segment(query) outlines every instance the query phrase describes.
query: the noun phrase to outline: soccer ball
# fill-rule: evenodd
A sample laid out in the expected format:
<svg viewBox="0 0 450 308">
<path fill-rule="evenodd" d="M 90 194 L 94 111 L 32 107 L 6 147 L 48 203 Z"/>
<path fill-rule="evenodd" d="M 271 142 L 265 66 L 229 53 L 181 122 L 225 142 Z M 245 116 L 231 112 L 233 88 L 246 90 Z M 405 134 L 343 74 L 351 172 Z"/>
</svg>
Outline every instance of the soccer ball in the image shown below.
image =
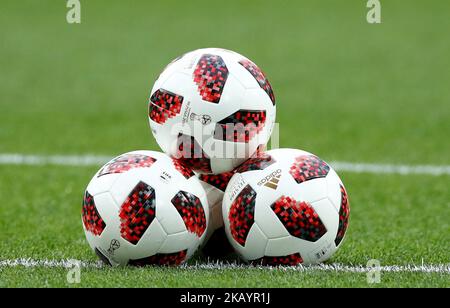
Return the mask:
<svg viewBox="0 0 450 308">
<path fill-rule="evenodd" d="M 252 263 L 266 265 L 282 265 L 315 264 L 325 261 L 333 255 L 342 243 L 348 225 L 349 213 L 349 203 L 345 188 L 337 174 L 329 165 L 313 154 L 304 151 L 291 149 L 278 149 L 262 153 L 239 167 L 226 189 L 223 201 L 223 214 L 227 236 L 233 246 L 243 259 Z"/>
<path fill-rule="evenodd" d="M 212 174 L 200 174 L 198 177 L 206 193 L 209 206 L 210 219 L 206 233 L 205 240 L 201 248 L 204 255 L 211 257 L 219 257 L 227 255 L 233 252 L 233 248 L 231 247 L 225 234 L 223 217 L 222 214 L 222 202 L 225 190 L 230 180 L 234 174 L 233 172 L 228 172 L 216 175 Z"/>
<path fill-rule="evenodd" d="M 209 219 L 209 210 L 205 192 L 197 178 L 193 173 L 165 154 L 151 151 L 135 151 L 118 156 L 101 168 L 92 179 L 85 192 L 82 209 L 82 221 L 88 243 L 102 261 L 110 265 L 133 265 L 137 266 L 154 265 L 179 265 L 191 257 L 205 238 Z"/>
<path fill-rule="evenodd" d="M 202 185 L 205 190 L 207 196 L 209 207 L 210 219 L 207 231 L 206 239 L 209 239 L 214 231 L 224 226 L 222 214 L 222 201 L 225 190 L 231 178 L 234 174 L 233 172 L 224 173 L 215 175 L 203 174 L 199 175 L 198 177 Z"/>
<path fill-rule="evenodd" d="M 189 52 L 172 61 L 159 76 L 151 91 L 148 112 L 150 127 L 157 142 L 163 151 L 171 156 L 181 159 L 181 162 L 196 172 L 207 174 L 217 174 L 230 171 L 250 157 L 260 148 L 266 145 L 271 135 L 276 115 L 275 99 L 271 85 L 261 70 L 250 60 L 239 54 L 225 49 L 207 48 Z"/>
</svg>

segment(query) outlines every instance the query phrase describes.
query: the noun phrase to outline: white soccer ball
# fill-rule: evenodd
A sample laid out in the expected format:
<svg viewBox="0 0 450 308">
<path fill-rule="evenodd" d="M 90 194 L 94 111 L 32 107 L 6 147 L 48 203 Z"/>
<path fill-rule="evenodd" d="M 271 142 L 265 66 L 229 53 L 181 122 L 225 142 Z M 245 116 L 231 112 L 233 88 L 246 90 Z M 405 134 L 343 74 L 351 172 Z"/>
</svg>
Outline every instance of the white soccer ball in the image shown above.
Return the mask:
<svg viewBox="0 0 450 308">
<path fill-rule="evenodd" d="M 330 258 L 342 243 L 348 225 L 349 213 L 349 205 L 346 191 L 339 177 L 331 167 L 315 155 L 304 151 L 291 149 L 278 149 L 263 153 L 241 165 L 230 181 L 223 198 L 223 214 L 227 236 L 233 246 L 243 259 L 256 264 L 277 265 L 317 264 Z"/>
<path fill-rule="evenodd" d="M 88 243 L 102 261 L 110 265 L 133 265 L 137 266 L 152 265 L 179 265 L 191 257 L 205 238 L 209 219 L 209 210 L 205 192 L 196 176 L 191 171 L 180 165 L 177 161 L 162 153 L 150 151 L 135 151 L 118 156 L 101 168 L 92 179 L 85 192 L 82 210 L 82 222 Z"/>
<path fill-rule="evenodd" d="M 172 61 L 159 76 L 151 91 L 148 111 L 150 126 L 157 143 L 165 153 L 181 159 L 184 164 L 199 173 L 216 174 L 230 171 L 250 157 L 260 148 L 266 145 L 271 135 L 276 115 L 275 98 L 270 84 L 262 71 L 250 60 L 239 54 L 225 49 L 207 48 L 189 52 Z"/>
<path fill-rule="evenodd" d="M 214 232 L 224 226 L 222 214 L 222 202 L 224 193 L 228 184 L 234 173 L 232 172 L 223 173 L 215 175 L 211 174 L 204 174 L 198 175 L 200 182 L 205 190 L 207 196 L 209 207 L 210 219 L 207 231 L 206 240 L 209 239 Z"/>
<path fill-rule="evenodd" d="M 206 193 L 209 206 L 210 217 L 205 239 L 200 248 L 204 256 L 212 259 L 216 259 L 229 256 L 235 251 L 229 242 L 225 233 L 223 216 L 222 213 L 222 204 L 224 193 L 228 184 L 234 173 L 233 171 L 220 174 L 200 174 L 198 177 Z"/>
</svg>

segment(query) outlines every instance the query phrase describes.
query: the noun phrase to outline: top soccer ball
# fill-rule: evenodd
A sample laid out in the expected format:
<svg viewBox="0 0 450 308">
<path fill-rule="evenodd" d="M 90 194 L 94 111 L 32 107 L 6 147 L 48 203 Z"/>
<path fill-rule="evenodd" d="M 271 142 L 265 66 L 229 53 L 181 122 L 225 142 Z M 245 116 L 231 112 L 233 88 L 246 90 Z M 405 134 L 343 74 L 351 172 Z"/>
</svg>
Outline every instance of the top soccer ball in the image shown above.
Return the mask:
<svg viewBox="0 0 450 308">
<path fill-rule="evenodd" d="M 156 140 L 163 151 L 170 155 L 181 159 L 182 163 L 198 173 L 215 174 L 229 171 L 242 163 L 268 142 L 272 131 L 276 116 L 275 97 L 271 86 L 264 74 L 252 61 L 237 53 L 225 49 L 210 48 L 196 50 L 185 54 L 172 61 L 160 75 L 154 85 L 150 95 L 148 115 L 151 129 Z"/>
</svg>

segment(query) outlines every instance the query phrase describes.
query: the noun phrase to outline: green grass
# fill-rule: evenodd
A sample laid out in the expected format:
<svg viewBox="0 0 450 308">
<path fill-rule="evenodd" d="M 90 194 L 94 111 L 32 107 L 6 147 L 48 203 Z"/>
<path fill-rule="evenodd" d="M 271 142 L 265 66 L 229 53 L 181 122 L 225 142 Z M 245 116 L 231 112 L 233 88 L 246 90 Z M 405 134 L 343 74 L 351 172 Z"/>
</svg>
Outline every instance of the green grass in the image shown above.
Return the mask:
<svg viewBox="0 0 450 308">
<path fill-rule="evenodd" d="M 448 287 L 450 282 L 448 275 L 438 274 L 412 273 L 405 273 L 401 275 L 393 273 L 383 273 L 379 284 L 367 284 L 366 274 L 356 274 L 329 272 L 309 272 L 303 273 L 275 270 L 257 269 L 209 270 L 173 269 L 148 268 L 144 269 L 91 269 L 81 271 L 81 284 L 70 284 L 66 283 L 67 270 L 61 269 L 50 270 L 43 268 L 8 268 L 0 271 L 4 280 L 3 285 L 0 280 L 0 287 L 27 287 L 31 285 L 38 287 L 122 287 L 137 288 L 141 287 L 150 288 L 157 287 L 161 288 L 170 287 L 190 288 L 215 287 L 240 288 L 244 287 L 255 288 L 270 288 L 335 287 Z"/>
<path fill-rule="evenodd" d="M 450 213 L 448 184 L 445 177 L 419 176 L 414 177 L 373 175 L 343 173 L 342 177 L 347 186 L 351 197 L 352 214 L 346 242 L 329 263 L 365 265 L 369 259 L 378 259 L 383 266 L 417 264 L 440 264 L 449 262 L 448 245 L 450 238 L 448 219 Z M 94 262 L 97 258 L 88 247 L 85 241 L 80 219 L 80 204 L 83 187 L 95 170 L 91 168 L 29 167 L 9 167 L 1 166 L 0 182 L 5 184 L 0 190 L 2 196 L 9 194 L 17 197 L 10 199 L 7 209 L 2 209 L 0 225 L 2 259 L 30 258 L 39 260 L 46 259 L 76 259 Z M 132 285 L 153 287 L 248 286 L 271 287 L 286 286 L 368 286 L 365 273 L 338 273 L 332 272 L 302 273 L 280 270 L 239 269 L 233 270 L 211 270 L 161 269 L 150 268 L 146 269 L 83 269 L 81 286 L 132 286 L 123 276 L 137 277 Z M 0 281 L 7 286 L 29 285 L 34 286 L 68 286 L 66 280 L 67 269 L 46 269 L 0 268 Z M 450 286 L 450 275 L 416 273 L 382 273 L 382 286 Z M 41 182 L 41 177 L 50 181 Z M 24 275 L 31 278 L 23 279 Z"/>
<path fill-rule="evenodd" d="M 365 1 L 290 1 L 281 3 L 265 1 L 230 1 L 214 3 L 209 1 L 136 1 L 126 5 L 119 1 L 82 1 L 82 24 L 67 25 L 65 1 L 2 1 L 0 13 L 0 107 L 0 153 L 61 154 L 99 154 L 114 155 L 136 149 L 158 149 L 149 132 L 146 114 L 147 97 L 155 77 L 171 59 L 186 51 L 202 47 L 217 46 L 235 50 L 253 59 L 268 75 L 276 94 L 282 147 L 301 148 L 317 154 L 326 160 L 415 164 L 450 164 L 450 144 L 447 140 L 450 129 L 450 58 L 450 42 L 445 31 L 450 27 L 450 4 L 444 1 L 382 1 L 382 25 L 368 25 L 365 20 Z M 383 175 L 342 173 L 342 178 L 348 189 L 352 208 L 351 223 L 345 243 L 330 262 L 364 265 L 371 258 L 379 259 L 383 265 L 432 264 L 449 263 L 450 177 Z M 97 168 L 0 166 L 0 260 L 20 258 L 97 260 L 85 242 L 79 215 L 82 192 Z M 87 269 L 82 272 L 82 286 L 162 286 L 166 287 L 233 286 L 243 287 L 366 286 L 365 274 L 248 269 L 242 270 L 128 269 Z M 33 268 L 0 268 L 0 286 L 67 286 L 64 269 Z M 450 287 L 449 274 L 383 273 L 381 286 L 419 287 L 423 286 Z"/>
</svg>

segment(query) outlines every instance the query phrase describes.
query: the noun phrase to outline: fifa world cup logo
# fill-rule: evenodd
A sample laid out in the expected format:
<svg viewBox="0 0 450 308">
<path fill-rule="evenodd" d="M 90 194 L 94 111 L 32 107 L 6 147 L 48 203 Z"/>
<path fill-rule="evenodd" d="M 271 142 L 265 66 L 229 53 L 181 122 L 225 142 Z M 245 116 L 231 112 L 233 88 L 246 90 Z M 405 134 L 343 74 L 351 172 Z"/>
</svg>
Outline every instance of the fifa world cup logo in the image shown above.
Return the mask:
<svg viewBox="0 0 450 308">
<path fill-rule="evenodd" d="M 191 121 L 197 120 L 198 121 L 199 121 L 204 125 L 210 124 L 212 120 L 210 116 L 208 115 L 198 115 L 194 113 L 191 113 L 190 116 Z"/>
<path fill-rule="evenodd" d="M 113 239 L 110 244 L 110 249 L 109 247 L 108 252 L 110 255 L 114 255 L 115 250 L 119 249 L 120 247 L 120 242 L 118 240 L 114 239 Z"/>
</svg>

